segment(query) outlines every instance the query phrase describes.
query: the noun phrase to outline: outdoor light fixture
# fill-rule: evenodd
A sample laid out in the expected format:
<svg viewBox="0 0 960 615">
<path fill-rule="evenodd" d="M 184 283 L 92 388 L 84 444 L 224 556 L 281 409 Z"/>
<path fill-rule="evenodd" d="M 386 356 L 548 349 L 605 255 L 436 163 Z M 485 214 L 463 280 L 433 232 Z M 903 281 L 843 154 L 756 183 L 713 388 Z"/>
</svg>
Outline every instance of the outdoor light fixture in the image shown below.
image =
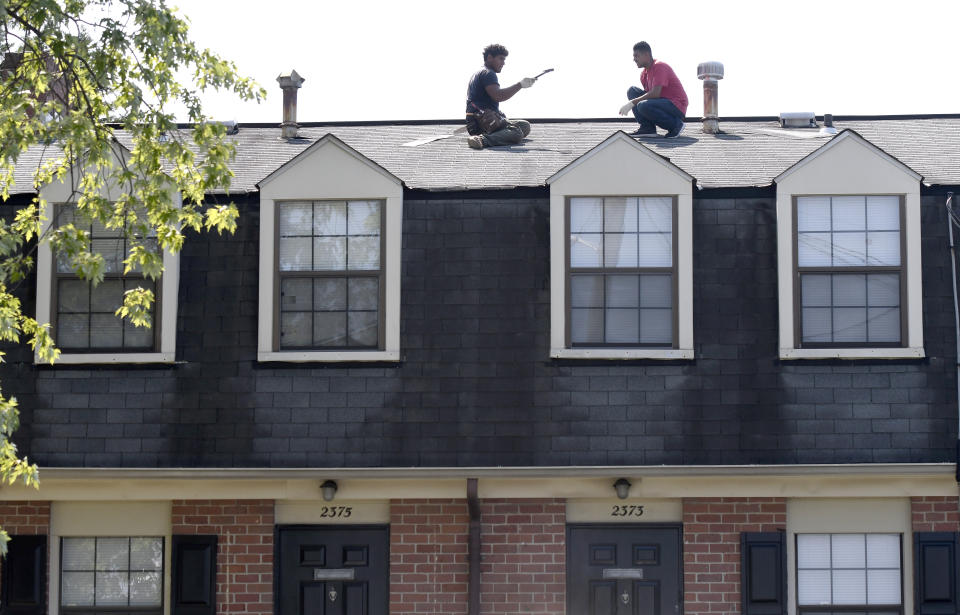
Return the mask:
<svg viewBox="0 0 960 615">
<path fill-rule="evenodd" d="M 632 484 L 625 478 L 619 478 L 613 485 L 619 499 L 626 499 L 629 495 L 629 491 Z"/>
<path fill-rule="evenodd" d="M 327 480 L 321 484 L 321 487 L 323 500 L 328 502 L 333 500 L 338 489 L 338 486 L 336 482 L 332 480 Z"/>
</svg>

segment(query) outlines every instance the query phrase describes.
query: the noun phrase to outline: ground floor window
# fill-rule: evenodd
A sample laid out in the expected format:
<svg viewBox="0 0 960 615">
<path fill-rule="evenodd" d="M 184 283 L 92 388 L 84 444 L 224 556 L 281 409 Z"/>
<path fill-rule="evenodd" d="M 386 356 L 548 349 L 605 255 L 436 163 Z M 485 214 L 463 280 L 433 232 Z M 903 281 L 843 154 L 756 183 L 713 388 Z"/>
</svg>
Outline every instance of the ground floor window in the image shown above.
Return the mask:
<svg viewBox="0 0 960 615">
<path fill-rule="evenodd" d="M 163 537 L 70 537 L 61 539 L 60 607 L 62 612 L 89 615 L 105 612 L 161 613 L 163 586 Z"/>
<path fill-rule="evenodd" d="M 897 534 L 797 534 L 796 539 L 797 567 L 797 597 L 799 610 L 806 615 L 824 615 L 862 613 L 870 615 L 902 612 L 902 593 L 901 536 Z"/>
</svg>

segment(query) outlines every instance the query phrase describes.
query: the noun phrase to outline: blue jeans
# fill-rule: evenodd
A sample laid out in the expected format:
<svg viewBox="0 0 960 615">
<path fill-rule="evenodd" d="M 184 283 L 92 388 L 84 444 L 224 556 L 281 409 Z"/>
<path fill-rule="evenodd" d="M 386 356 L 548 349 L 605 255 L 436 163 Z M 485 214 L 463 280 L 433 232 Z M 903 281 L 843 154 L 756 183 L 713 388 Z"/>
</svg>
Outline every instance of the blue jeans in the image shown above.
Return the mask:
<svg viewBox="0 0 960 615">
<path fill-rule="evenodd" d="M 679 109 L 669 100 L 665 98 L 655 98 L 641 101 L 633 107 L 632 111 L 639 124 L 639 132 L 655 132 L 657 126 L 668 131 L 678 129 L 684 118 Z M 646 93 L 643 89 L 632 85 L 626 93 L 629 101 Z"/>
<path fill-rule="evenodd" d="M 531 126 L 526 120 L 518 119 L 507 119 L 508 125 L 504 128 L 498 131 L 484 135 L 483 136 L 484 145 L 488 147 L 493 146 L 509 145 L 518 143 L 524 139 L 530 132 Z"/>
</svg>

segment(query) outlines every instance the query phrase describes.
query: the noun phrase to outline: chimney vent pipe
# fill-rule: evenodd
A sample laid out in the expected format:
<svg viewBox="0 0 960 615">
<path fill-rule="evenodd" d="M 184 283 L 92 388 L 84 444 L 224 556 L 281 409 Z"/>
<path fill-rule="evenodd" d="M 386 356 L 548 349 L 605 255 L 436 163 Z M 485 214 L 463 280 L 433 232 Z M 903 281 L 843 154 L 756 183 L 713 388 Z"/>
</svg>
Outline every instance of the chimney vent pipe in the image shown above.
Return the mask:
<svg viewBox="0 0 960 615">
<path fill-rule="evenodd" d="M 718 81 L 724 77 L 724 68 L 721 62 L 710 61 L 699 64 L 697 70 L 698 78 L 704 81 L 704 111 L 702 132 L 708 134 L 715 134 L 720 133 L 718 119 Z"/>
<path fill-rule="evenodd" d="M 283 138 L 288 139 L 296 138 L 299 126 L 297 123 L 297 91 L 305 80 L 294 69 L 288 73 L 284 73 L 278 76 L 277 80 L 283 92 L 283 120 L 281 124 L 281 134 Z"/>
</svg>

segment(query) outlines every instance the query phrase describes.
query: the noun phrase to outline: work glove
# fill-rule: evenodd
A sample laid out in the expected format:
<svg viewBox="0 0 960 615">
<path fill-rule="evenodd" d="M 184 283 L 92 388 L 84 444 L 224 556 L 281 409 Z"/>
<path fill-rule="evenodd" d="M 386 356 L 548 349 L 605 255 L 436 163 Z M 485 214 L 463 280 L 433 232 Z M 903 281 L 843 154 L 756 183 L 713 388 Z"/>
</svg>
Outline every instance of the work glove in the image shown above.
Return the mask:
<svg viewBox="0 0 960 615">
<path fill-rule="evenodd" d="M 528 88 L 532 86 L 536 81 L 536 80 L 537 79 L 533 78 L 526 77 L 521 79 L 520 83 L 522 88 Z"/>
<path fill-rule="evenodd" d="M 625 116 L 629 114 L 635 105 L 631 102 L 628 102 L 620 108 L 619 113 L 621 116 Z"/>
</svg>

